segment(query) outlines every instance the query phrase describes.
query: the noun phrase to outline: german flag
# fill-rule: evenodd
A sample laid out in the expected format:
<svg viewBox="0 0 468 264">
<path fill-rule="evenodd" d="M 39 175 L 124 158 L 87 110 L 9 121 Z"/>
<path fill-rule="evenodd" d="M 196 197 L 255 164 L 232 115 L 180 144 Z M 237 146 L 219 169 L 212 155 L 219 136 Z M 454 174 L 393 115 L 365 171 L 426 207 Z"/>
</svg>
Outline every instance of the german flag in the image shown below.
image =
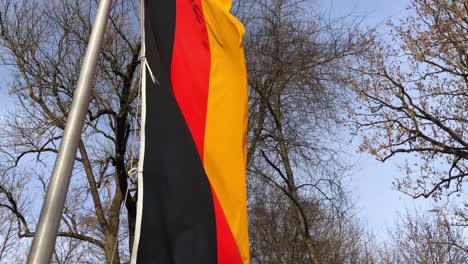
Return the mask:
<svg viewBox="0 0 468 264">
<path fill-rule="evenodd" d="M 242 42 L 244 31 L 243 25 L 230 13 L 231 0 L 144 0 L 143 40 L 146 64 L 143 71 L 143 113 L 139 184 L 137 224 L 132 255 L 132 263 L 225 264 L 249 263 L 245 175 L 246 155 L 247 107 L 247 77 Z"/>
</svg>

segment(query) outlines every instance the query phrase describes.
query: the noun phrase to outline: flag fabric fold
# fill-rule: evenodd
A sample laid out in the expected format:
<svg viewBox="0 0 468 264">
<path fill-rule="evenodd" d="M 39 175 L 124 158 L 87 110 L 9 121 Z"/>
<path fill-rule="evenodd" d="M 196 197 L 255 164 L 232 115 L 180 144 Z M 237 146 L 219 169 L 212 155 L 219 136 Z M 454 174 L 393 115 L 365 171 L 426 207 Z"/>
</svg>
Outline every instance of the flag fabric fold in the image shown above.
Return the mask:
<svg viewBox="0 0 468 264">
<path fill-rule="evenodd" d="M 144 37 L 145 57 L 148 67 L 144 67 L 143 107 L 145 119 L 142 126 L 141 176 L 139 180 L 139 193 L 137 225 L 131 263 L 218 263 L 222 264 L 249 263 L 245 175 L 246 156 L 247 108 L 247 80 L 242 41 L 244 30 L 242 25 L 230 12 L 231 0 L 174 0 L 154 1 L 144 0 Z"/>
</svg>

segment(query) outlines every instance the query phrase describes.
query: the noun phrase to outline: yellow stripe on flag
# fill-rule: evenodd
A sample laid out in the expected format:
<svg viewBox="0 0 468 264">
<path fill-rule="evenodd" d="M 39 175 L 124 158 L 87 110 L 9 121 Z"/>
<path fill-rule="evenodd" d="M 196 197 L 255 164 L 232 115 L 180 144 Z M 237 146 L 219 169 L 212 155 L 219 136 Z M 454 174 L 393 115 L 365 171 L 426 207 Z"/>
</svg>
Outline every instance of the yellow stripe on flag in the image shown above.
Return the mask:
<svg viewBox="0 0 468 264">
<path fill-rule="evenodd" d="M 235 17 L 230 14 L 231 0 L 202 0 L 203 11 L 208 31 L 211 59 L 211 63 L 204 149 L 204 166 L 209 179 L 224 211 L 227 220 L 235 239 L 244 263 L 248 264 L 250 260 L 249 255 L 246 197 L 246 141 L 248 108 L 247 77 L 244 53 L 242 46 L 242 39 L 244 35 L 244 27 Z"/>
</svg>

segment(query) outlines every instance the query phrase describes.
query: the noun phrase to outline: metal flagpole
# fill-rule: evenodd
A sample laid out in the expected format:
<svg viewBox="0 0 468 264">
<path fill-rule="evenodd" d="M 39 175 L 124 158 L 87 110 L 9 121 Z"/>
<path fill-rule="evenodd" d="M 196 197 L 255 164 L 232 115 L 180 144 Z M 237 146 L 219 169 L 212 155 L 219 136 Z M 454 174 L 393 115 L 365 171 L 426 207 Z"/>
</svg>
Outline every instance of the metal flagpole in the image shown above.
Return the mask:
<svg viewBox="0 0 468 264">
<path fill-rule="evenodd" d="M 112 0 L 101 0 L 99 6 L 95 21 L 94 27 L 91 34 L 74 97 L 62 140 L 54 167 L 44 203 L 42 208 L 38 225 L 34 237 L 28 258 L 27 264 L 49 264 L 54 251 L 56 237 L 61 220 L 62 213 L 66 199 L 79 141 L 92 94 L 92 86 L 94 82 L 98 59 L 104 38 L 110 11 Z"/>
</svg>

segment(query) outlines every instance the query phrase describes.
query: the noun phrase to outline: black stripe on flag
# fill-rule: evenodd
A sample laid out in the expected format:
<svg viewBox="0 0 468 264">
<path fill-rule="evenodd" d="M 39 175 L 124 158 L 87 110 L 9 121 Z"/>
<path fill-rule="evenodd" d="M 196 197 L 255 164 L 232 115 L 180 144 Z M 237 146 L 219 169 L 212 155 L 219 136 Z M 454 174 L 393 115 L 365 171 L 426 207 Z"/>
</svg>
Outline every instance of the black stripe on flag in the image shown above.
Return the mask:
<svg viewBox="0 0 468 264">
<path fill-rule="evenodd" d="M 147 76 L 146 99 L 146 112 L 145 147 L 143 171 L 143 208 L 140 239 L 137 256 L 137 263 L 156 263 L 160 264 L 171 263 L 183 264 L 188 263 L 213 264 L 217 262 L 216 249 L 216 228 L 214 208 L 210 185 L 186 122 L 172 92 L 171 85 L 171 59 L 174 39 L 176 7 L 175 0 L 163 0 L 151 1 L 145 0 L 145 22 L 146 56 L 150 67 L 159 84 L 154 83 L 149 75 Z"/>
</svg>

